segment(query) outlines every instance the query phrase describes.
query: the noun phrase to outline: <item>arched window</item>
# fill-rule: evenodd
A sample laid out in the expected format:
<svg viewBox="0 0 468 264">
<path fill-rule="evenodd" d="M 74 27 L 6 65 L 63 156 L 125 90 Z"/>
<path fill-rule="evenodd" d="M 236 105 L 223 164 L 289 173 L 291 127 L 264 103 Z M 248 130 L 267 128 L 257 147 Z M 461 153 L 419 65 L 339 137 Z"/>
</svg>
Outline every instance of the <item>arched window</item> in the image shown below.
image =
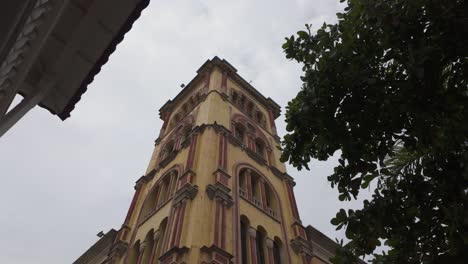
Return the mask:
<svg viewBox="0 0 468 264">
<path fill-rule="evenodd" d="M 257 264 L 264 264 L 266 263 L 265 258 L 266 260 L 265 251 L 265 245 L 266 233 L 265 229 L 260 226 L 257 228 L 256 241 L 257 260 Z"/>
<path fill-rule="evenodd" d="M 192 125 L 186 125 L 183 129 L 183 131 L 181 133 L 181 141 L 179 142 L 183 143 L 188 139 L 190 134 L 192 130 Z"/>
<path fill-rule="evenodd" d="M 256 112 L 255 119 L 260 126 L 265 127 L 266 125 L 265 117 L 264 116 L 261 112 L 257 110 Z"/>
<path fill-rule="evenodd" d="M 235 137 L 240 141 L 243 143 L 244 143 L 245 133 L 245 128 L 240 124 L 236 124 L 235 127 Z"/>
<path fill-rule="evenodd" d="M 178 174 L 177 170 L 173 170 L 168 173 L 164 175 L 162 179 L 155 183 L 155 185 L 149 192 L 142 206 L 140 217 L 140 221 L 144 220 L 167 201 L 167 200 L 171 198 L 175 191 L 176 181 L 177 183 Z"/>
<path fill-rule="evenodd" d="M 168 157 L 170 153 L 174 150 L 174 142 L 175 141 L 171 140 L 165 144 L 161 151 L 160 158 L 161 161 Z"/>
<path fill-rule="evenodd" d="M 252 118 L 254 115 L 254 106 L 252 102 L 250 100 L 247 104 L 247 110 L 246 108 L 247 114 L 248 116 Z"/>
<path fill-rule="evenodd" d="M 275 237 L 273 244 L 273 250 L 274 264 L 281 264 L 282 262 L 282 245 L 281 240 L 277 237 Z"/>
<path fill-rule="evenodd" d="M 160 233 L 159 236 L 158 245 L 156 251 L 155 257 L 152 259 L 157 261 L 162 254 L 163 253 L 162 250 L 164 239 L 165 235 L 166 237 L 167 229 L 167 223 L 168 219 L 166 216 L 161 222 L 158 229 Z M 159 261 L 154 262 L 157 263 L 159 263 Z"/>
<path fill-rule="evenodd" d="M 265 188 L 266 204 L 266 209 L 268 214 L 276 218 L 277 217 L 277 213 L 279 210 L 279 206 L 272 189 L 271 188 L 267 183 L 264 188 Z"/>
<path fill-rule="evenodd" d="M 255 151 L 259 156 L 264 157 L 265 153 L 265 146 L 264 142 L 260 139 L 256 139 L 255 144 Z"/>
<path fill-rule="evenodd" d="M 239 107 L 243 110 L 244 110 L 246 102 L 246 99 L 244 95 L 242 94 L 241 93 L 239 103 Z"/>
<path fill-rule="evenodd" d="M 129 251 L 127 262 L 129 264 L 135 264 L 137 263 L 140 252 L 140 242 L 139 240 L 135 242 L 133 246 Z"/>
<path fill-rule="evenodd" d="M 160 187 L 158 186 L 154 187 L 156 188 L 152 188 L 152 189 L 145 200 L 142 206 L 141 213 L 141 217 L 140 221 L 144 219 L 150 215 L 153 212 L 157 205 L 158 201 L 158 196 L 160 191 Z"/>
<path fill-rule="evenodd" d="M 241 174 L 239 178 L 239 184 L 240 188 L 244 193 L 244 195 L 247 188 L 246 178 L 245 175 L 245 171 L 242 173 Z"/>
<path fill-rule="evenodd" d="M 152 250 L 154 243 L 153 234 L 154 236 L 154 230 L 150 230 L 145 237 L 144 244 L 145 242 L 145 248 L 141 257 L 141 263 L 149 263 L 150 261 Z"/>
<path fill-rule="evenodd" d="M 233 90 L 232 92 L 232 96 L 231 94 L 233 104 L 236 105 L 238 102 L 238 94 L 237 92 Z"/>
<path fill-rule="evenodd" d="M 248 264 L 248 231 L 249 223 L 248 219 L 244 216 L 241 216 L 240 222 L 241 248 L 241 263 L 244 264 Z"/>
<path fill-rule="evenodd" d="M 177 171 L 173 170 L 175 171 L 171 172 L 170 177 L 171 177 L 171 181 L 170 181 L 172 186 L 170 186 L 170 192 L 171 196 L 175 193 L 178 179 L 178 175 Z"/>
<path fill-rule="evenodd" d="M 238 176 L 239 178 L 239 193 L 240 197 L 249 201 L 253 204 L 260 210 L 261 210 L 269 215 L 274 219 L 279 220 L 278 216 L 279 208 L 279 204 L 275 190 L 273 188 L 264 176 L 261 175 L 252 169 L 246 168 L 242 168 L 239 172 Z M 265 199 L 264 201 L 262 197 L 264 191 Z"/>
<path fill-rule="evenodd" d="M 170 184 L 171 178 L 169 174 L 168 176 L 164 177 L 161 183 L 160 184 L 161 186 L 160 199 L 158 199 L 158 206 L 162 205 L 165 201 L 166 202 L 171 196 Z"/>
</svg>

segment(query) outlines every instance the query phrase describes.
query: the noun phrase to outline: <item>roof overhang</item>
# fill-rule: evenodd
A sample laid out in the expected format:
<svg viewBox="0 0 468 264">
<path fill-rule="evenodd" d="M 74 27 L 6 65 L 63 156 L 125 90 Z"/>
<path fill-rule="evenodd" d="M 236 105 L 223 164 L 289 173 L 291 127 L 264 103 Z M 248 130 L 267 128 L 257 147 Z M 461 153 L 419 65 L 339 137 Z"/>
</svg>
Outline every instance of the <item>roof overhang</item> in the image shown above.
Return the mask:
<svg viewBox="0 0 468 264">
<path fill-rule="evenodd" d="M 4 39 L 0 39 L 0 53 L 2 61 L 0 76 L 0 86 L 7 84 L 12 85 L 16 92 L 25 97 L 31 96 L 42 90 L 48 90 L 38 103 L 42 107 L 64 120 L 68 118 L 89 85 L 129 30 L 149 3 L 149 0 L 50 0 L 28 1 L 29 5 L 20 6 L 9 3 L 13 1 L 8 0 L 0 5 L 0 18 L 5 13 L 15 9 L 22 12 L 14 16 L 17 30 L 10 30 L 10 35 Z M 3 9 L 3 5 L 9 8 Z"/>
</svg>

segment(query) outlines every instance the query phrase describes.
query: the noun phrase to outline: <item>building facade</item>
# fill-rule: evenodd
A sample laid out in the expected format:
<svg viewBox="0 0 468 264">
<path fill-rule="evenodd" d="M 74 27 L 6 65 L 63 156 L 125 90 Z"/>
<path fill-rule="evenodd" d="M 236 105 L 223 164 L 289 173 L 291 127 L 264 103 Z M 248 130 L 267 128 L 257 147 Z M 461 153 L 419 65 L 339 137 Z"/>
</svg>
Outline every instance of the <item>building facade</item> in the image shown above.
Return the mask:
<svg viewBox="0 0 468 264">
<path fill-rule="evenodd" d="M 322 247 L 319 242 L 313 243 L 310 232 L 302 225 L 295 199 L 293 189 L 295 182 L 286 172 L 284 164 L 280 162 L 279 140 L 274 121 L 280 114 L 280 107 L 272 100 L 263 96 L 236 73 L 236 69 L 226 61 L 216 57 L 206 62 L 197 72 L 197 76 L 172 100 L 168 101 L 160 110 L 160 116 L 164 122 L 155 146 L 146 174 L 136 182 L 135 194 L 123 224 L 116 237 L 104 263 L 129 264 L 169 263 L 272 264 L 292 263 L 296 264 L 328 263 L 334 251 L 333 242 L 326 240 L 328 244 Z"/>
</svg>

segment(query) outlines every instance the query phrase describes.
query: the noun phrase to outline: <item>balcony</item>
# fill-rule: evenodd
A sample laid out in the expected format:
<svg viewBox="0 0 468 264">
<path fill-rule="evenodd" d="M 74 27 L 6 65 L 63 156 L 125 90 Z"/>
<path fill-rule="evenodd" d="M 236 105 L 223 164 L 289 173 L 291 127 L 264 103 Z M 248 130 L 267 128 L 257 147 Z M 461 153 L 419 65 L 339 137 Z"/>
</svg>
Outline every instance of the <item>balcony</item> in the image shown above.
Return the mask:
<svg viewBox="0 0 468 264">
<path fill-rule="evenodd" d="M 258 198 L 254 197 L 253 196 L 250 200 L 249 198 L 246 190 L 241 188 L 239 188 L 239 196 L 245 200 L 252 205 L 275 220 L 275 221 L 280 222 L 279 216 L 277 214 L 272 208 L 268 207 L 264 208 L 264 207 L 262 203 Z"/>
</svg>

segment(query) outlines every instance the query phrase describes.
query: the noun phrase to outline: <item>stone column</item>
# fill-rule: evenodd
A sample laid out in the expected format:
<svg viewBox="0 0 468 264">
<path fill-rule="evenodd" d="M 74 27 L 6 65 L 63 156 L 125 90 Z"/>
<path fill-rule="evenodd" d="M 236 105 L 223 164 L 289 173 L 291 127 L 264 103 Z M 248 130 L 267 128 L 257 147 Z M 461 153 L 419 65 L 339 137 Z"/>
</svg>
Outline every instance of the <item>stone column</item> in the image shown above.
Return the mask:
<svg viewBox="0 0 468 264">
<path fill-rule="evenodd" d="M 139 253 L 138 257 L 137 264 L 141 264 L 143 260 L 144 254 L 146 247 L 146 241 L 145 241 L 141 243 L 139 249 Z"/>
<path fill-rule="evenodd" d="M 161 233 L 160 230 L 158 230 L 154 232 L 153 237 L 153 246 L 149 262 L 149 264 L 153 264 L 157 253 L 157 249 L 159 244 L 159 241 Z"/>
<path fill-rule="evenodd" d="M 267 254 L 267 264 L 275 264 L 274 253 L 273 251 L 274 247 L 274 241 L 269 238 L 266 238 L 266 242 Z"/>
<path fill-rule="evenodd" d="M 161 193 L 161 186 L 156 186 L 155 189 L 156 187 L 156 192 L 155 199 L 153 207 L 153 210 L 156 210 L 157 206 L 158 207 L 160 195 Z"/>
<path fill-rule="evenodd" d="M 244 176 L 245 174 L 245 176 L 247 192 L 247 196 L 249 200 L 252 200 L 252 190 L 251 175 L 251 171 L 250 169 L 246 169 Z"/>
<path fill-rule="evenodd" d="M 264 179 L 260 177 L 259 181 L 260 191 L 262 202 L 262 206 L 265 211 L 267 210 L 267 200 L 265 188 L 265 184 L 266 184 Z"/>
<path fill-rule="evenodd" d="M 256 239 L 256 229 L 252 228 L 254 227 L 249 227 L 248 229 L 248 233 L 250 245 L 251 264 L 257 264 L 257 258 Z"/>
</svg>

